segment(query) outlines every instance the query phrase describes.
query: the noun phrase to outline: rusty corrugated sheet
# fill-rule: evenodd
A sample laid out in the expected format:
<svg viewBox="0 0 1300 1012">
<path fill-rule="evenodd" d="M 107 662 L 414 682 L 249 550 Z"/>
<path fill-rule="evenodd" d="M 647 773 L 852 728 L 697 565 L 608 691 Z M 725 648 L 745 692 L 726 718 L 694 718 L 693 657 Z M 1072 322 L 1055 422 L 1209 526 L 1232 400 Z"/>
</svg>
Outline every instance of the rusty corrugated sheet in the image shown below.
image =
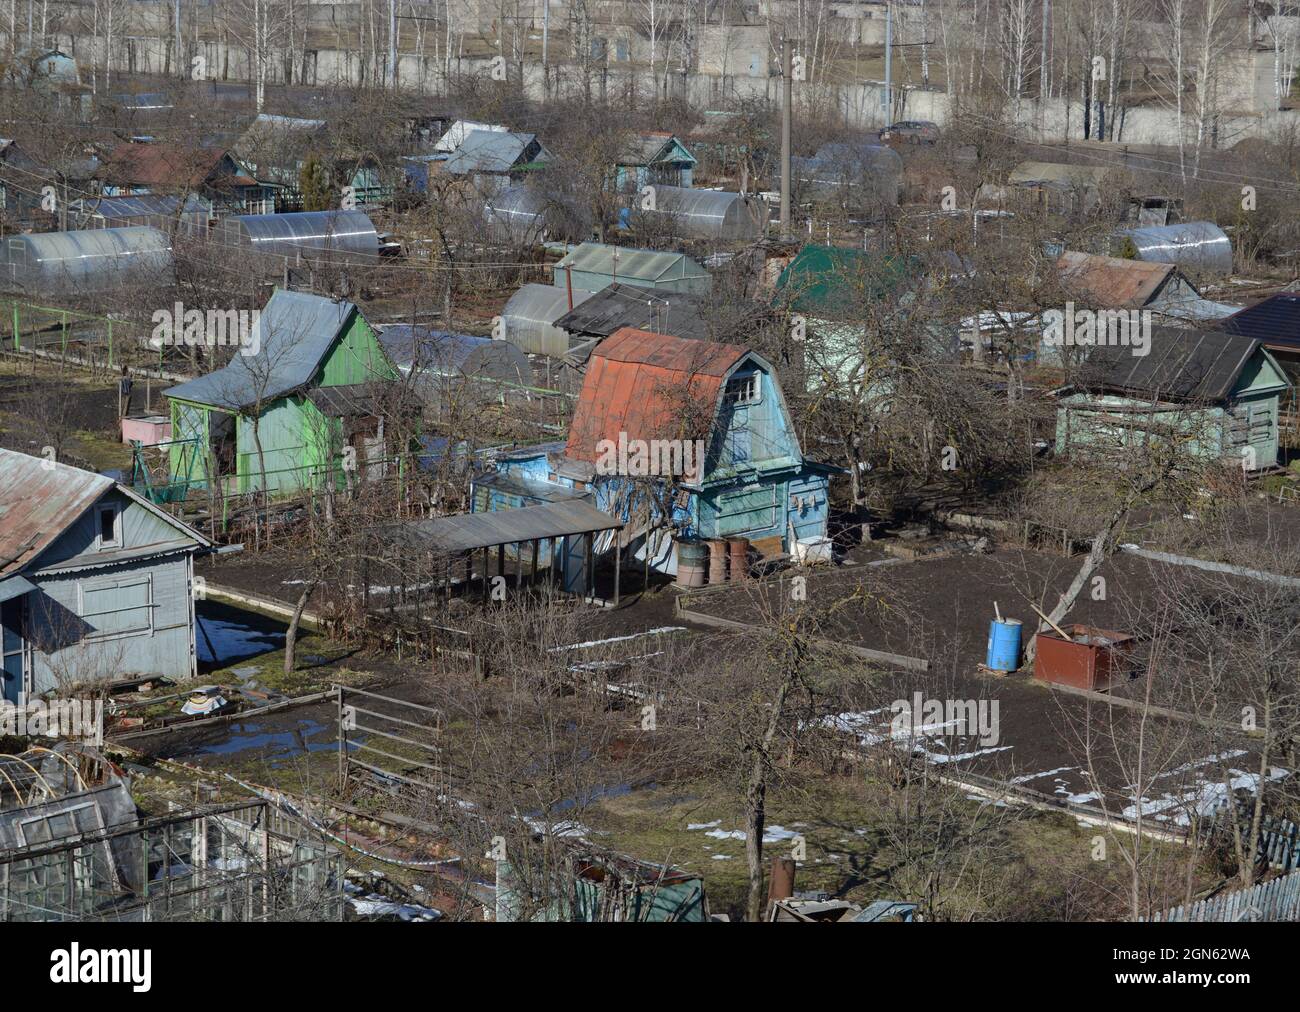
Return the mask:
<svg viewBox="0 0 1300 1012">
<path fill-rule="evenodd" d="M 701 438 L 705 433 L 684 430 L 695 421 L 712 417 L 725 376 L 748 352 L 740 346 L 686 339 L 624 327 L 603 341 L 592 354 L 570 431 L 566 451 L 568 458 L 596 462 L 598 443 L 607 439 L 617 443 L 621 435 L 630 440 L 679 439 Z"/>
<path fill-rule="evenodd" d="M 1143 262 L 1077 252 L 1067 251 L 1061 255 L 1057 262 L 1061 284 L 1067 296 L 1098 308 L 1137 309 L 1147 305 L 1161 289 L 1175 268 L 1172 264 Z"/>
<path fill-rule="evenodd" d="M 34 558 L 113 486 L 113 481 L 105 476 L 13 451 L 0 449 L 0 576 L 5 576 L 18 571 Z"/>
</svg>

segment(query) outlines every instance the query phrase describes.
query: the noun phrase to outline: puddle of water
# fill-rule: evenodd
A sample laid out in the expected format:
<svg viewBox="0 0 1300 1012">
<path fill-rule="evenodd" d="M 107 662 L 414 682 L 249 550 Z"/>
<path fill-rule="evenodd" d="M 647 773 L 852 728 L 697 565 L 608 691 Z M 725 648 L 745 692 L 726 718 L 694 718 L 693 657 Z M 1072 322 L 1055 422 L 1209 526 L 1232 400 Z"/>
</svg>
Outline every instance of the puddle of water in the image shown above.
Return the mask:
<svg viewBox="0 0 1300 1012">
<path fill-rule="evenodd" d="M 275 732 L 263 732 L 259 724 L 244 722 L 231 724 L 229 736 L 224 740 L 199 747 L 199 754 L 218 755 L 236 755 L 253 750 L 267 751 L 269 764 L 274 768 L 277 763 L 306 753 L 337 750 L 338 744 L 334 725 L 301 718 L 296 728 Z M 359 747 L 359 743 L 349 739 L 348 746 L 352 751 Z"/>
<path fill-rule="evenodd" d="M 257 628 L 242 623 L 197 615 L 196 643 L 200 662 L 224 666 L 232 662 L 245 659 L 283 648 L 285 640 L 284 633 Z"/>
</svg>

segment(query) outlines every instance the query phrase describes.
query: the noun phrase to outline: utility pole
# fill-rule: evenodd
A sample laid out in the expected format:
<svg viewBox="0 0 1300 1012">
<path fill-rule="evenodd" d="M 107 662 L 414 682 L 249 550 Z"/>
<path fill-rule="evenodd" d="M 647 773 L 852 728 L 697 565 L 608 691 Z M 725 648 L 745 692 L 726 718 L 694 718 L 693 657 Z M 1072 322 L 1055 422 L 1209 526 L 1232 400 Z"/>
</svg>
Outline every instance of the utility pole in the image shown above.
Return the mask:
<svg viewBox="0 0 1300 1012">
<path fill-rule="evenodd" d="M 550 0 L 543 0 L 542 52 L 544 95 L 549 98 L 549 74 L 548 57 Z"/>
<path fill-rule="evenodd" d="M 174 44 L 175 58 L 178 76 L 183 78 L 188 76 L 188 68 L 183 65 L 181 17 L 181 7 L 180 0 L 175 0 L 174 7 Z"/>
<path fill-rule="evenodd" d="M 890 127 L 892 120 L 892 0 L 886 0 L 885 59 L 885 77 L 884 98 L 885 116 L 884 127 Z"/>
<path fill-rule="evenodd" d="M 790 233 L 791 161 L 792 82 L 793 68 L 793 41 L 784 38 L 782 42 L 783 86 L 781 140 L 780 228 L 783 240 L 789 238 Z"/>
<path fill-rule="evenodd" d="M 388 85 L 391 90 L 396 87 L 397 49 L 397 35 L 396 0 L 389 0 L 389 47 L 388 70 Z"/>
</svg>

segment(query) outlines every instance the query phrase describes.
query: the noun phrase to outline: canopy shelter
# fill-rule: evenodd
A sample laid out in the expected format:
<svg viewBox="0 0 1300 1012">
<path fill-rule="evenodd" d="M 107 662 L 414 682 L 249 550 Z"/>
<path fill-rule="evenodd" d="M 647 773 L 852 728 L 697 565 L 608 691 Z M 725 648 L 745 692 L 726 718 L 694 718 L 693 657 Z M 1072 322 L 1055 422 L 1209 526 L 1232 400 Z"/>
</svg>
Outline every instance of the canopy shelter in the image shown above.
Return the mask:
<svg viewBox="0 0 1300 1012">
<path fill-rule="evenodd" d="M 563 590 L 590 598 L 594 592 L 594 548 L 596 535 L 624 527 L 623 521 L 601 511 L 584 498 L 571 498 L 532 505 L 428 519 L 388 527 L 385 539 L 406 558 L 427 557 L 442 563 L 440 583 L 449 595 L 452 586 L 454 561 L 465 560 L 464 580 L 468 584 L 473 578 L 475 556 L 482 555 L 482 592 L 485 599 L 490 595 L 492 555 L 496 556 L 496 576 L 505 579 L 507 558 L 513 558 L 516 583 L 521 584 L 526 574 L 535 581 L 543 551 L 547 552 L 548 562 L 560 575 Z M 614 604 L 619 601 L 619 559 L 615 552 Z"/>
</svg>

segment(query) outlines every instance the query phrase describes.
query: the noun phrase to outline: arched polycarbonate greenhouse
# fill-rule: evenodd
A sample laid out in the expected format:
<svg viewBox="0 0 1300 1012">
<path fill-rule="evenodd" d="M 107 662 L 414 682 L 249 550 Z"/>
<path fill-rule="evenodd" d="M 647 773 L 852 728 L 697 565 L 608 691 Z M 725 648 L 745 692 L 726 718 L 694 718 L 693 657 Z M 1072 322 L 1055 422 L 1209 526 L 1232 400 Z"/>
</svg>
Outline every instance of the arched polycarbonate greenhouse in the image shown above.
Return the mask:
<svg viewBox="0 0 1300 1012">
<path fill-rule="evenodd" d="M 484 202 L 484 217 L 490 239 L 500 242 L 524 244 L 534 244 L 546 241 L 548 226 L 547 206 L 545 199 L 529 186 L 520 185 L 506 188 L 486 198 Z"/>
<path fill-rule="evenodd" d="M 224 220 L 219 233 L 220 241 L 228 247 L 247 247 L 258 254 L 274 257 L 277 261 L 342 262 L 364 263 L 377 260 L 379 245 L 377 229 L 366 214 L 356 210 L 332 210 L 328 211 L 236 216 Z"/>
<path fill-rule="evenodd" d="M 687 238 L 730 240 L 748 240 L 761 237 L 766 230 L 769 214 L 766 204 L 756 198 L 732 192 L 654 184 L 642 198 L 652 197 L 653 209 L 643 209 L 641 213 L 662 217 L 677 235 Z"/>
<path fill-rule="evenodd" d="M 0 240 L 0 283 L 6 291 L 34 296 L 73 295 L 173 283 L 172 243 L 164 233 L 152 227 L 121 227 L 59 232 L 12 235 Z"/>
<path fill-rule="evenodd" d="M 527 284 L 520 288 L 508 301 L 502 312 L 506 340 L 524 352 L 562 358 L 569 351 L 569 334 L 552 324 L 572 308 L 567 288 L 541 284 Z M 592 296 L 590 291 L 574 288 L 572 292 L 572 305 L 578 305 Z"/>
<path fill-rule="evenodd" d="M 1125 230 L 1121 235 L 1132 248 L 1126 251 L 1143 261 L 1175 264 L 1183 268 L 1227 275 L 1233 272 L 1233 253 L 1230 239 L 1215 223 L 1204 221 L 1162 226 L 1147 226 Z"/>
</svg>

